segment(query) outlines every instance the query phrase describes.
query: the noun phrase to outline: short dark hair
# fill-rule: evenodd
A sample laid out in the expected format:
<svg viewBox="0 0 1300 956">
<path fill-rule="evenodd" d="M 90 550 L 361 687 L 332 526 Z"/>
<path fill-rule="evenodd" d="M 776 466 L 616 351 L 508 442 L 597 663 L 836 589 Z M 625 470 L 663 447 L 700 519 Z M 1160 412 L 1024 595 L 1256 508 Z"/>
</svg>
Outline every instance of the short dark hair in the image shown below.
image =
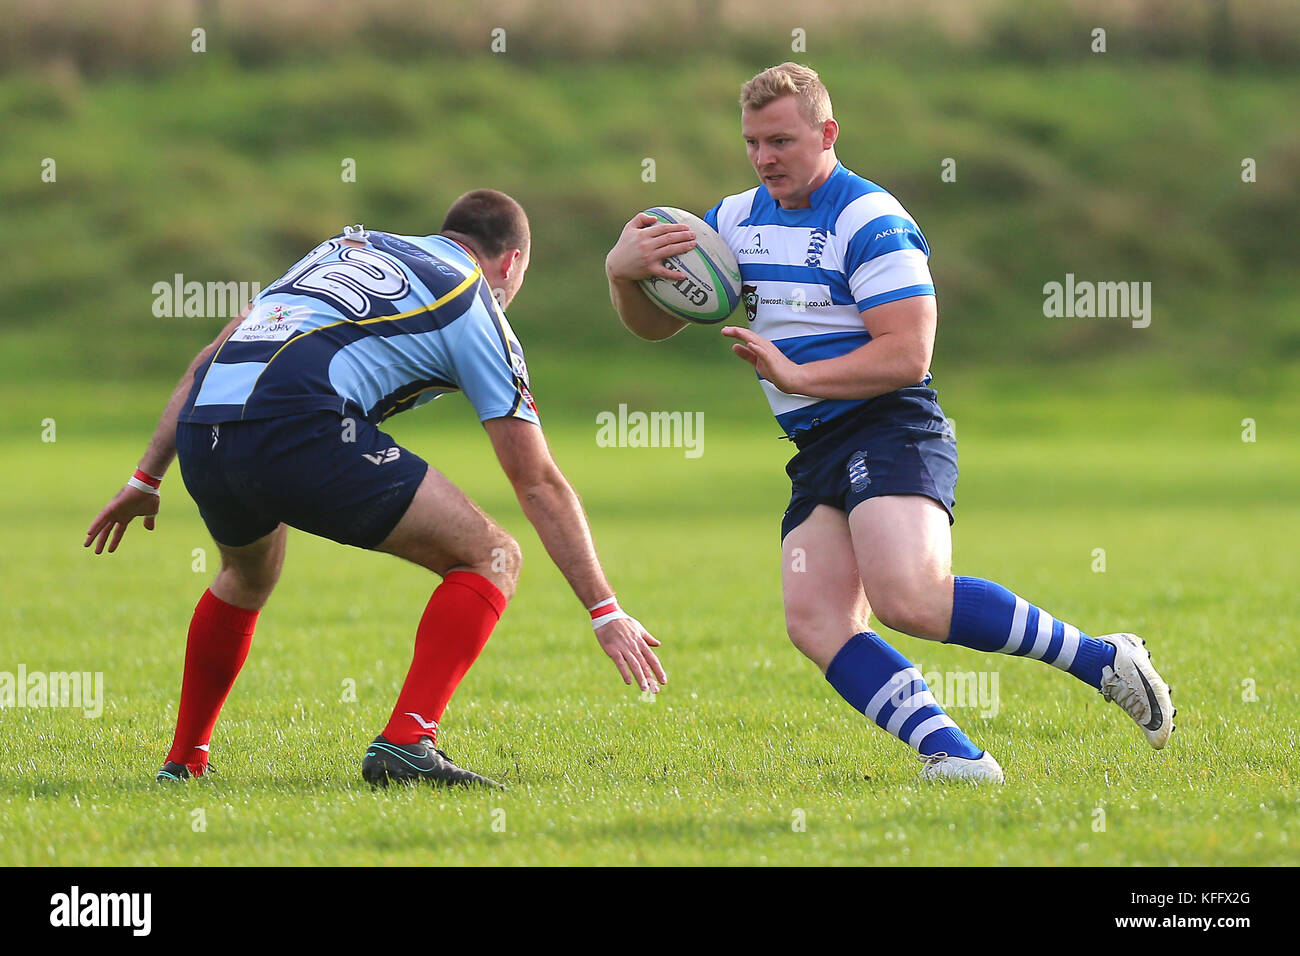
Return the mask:
<svg viewBox="0 0 1300 956">
<path fill-rule="evenodd" d="M 494 189 L 478 189 L 463 194 L 449 207 L 440 232 L 460 234 L 472 240 L 483 255 L 493 259 L 511 249 L 527 250 L 530 242 L 530 231 L 527 217 L 521 205 L 509 195 Z"/>
</svg>

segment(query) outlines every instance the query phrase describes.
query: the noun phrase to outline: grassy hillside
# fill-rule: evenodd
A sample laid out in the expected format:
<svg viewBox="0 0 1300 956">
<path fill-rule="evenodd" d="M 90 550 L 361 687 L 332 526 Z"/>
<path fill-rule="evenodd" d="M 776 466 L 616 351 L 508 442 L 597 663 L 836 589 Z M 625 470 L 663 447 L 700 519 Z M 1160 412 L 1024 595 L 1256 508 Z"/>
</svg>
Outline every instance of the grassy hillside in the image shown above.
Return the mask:
<svg viewBox="0 0 1300 956">
<path fill-rule="evenodd" d="M 608 308 L 602 273 L 603 256 L 627 216 L 663 201 L 700 210 L 753 183 L 737 133 L 735 90 L 760 62 L 541 64 L 503 57 L 390 65 L 365 58 L 247 69 L 214 52 L 158 81 L 125 75 L 90 81 L 68 67 L 0 79 L 6 146 L 0 157 L 0 195 L 9 236 L 2 329 L 6 375 L 46 378 L 169 376 L 222 322 L 152 317 L 153 284 L 181 272 L 187 280 L 268 282 L 318 240 L 351 221 L 402 232 L 433 232 L 447 203 L 464 189 L 489 183 L 517 194 L 532 214 L 536 244 L 533 271 L 512 313 L 534 354 L 632 347 Z M 939 369 L 1101 356 L 1140 371 L 1159 367 L 1192 381 L 1260 385 L 1274 361 L 1295 362 L 1300 340 L 1289 319 L 1300 304 L 1296 180 L 1300 172 L 1300 131 L 1279 121 L 1300 95 L 1300 81 L 1291 75 L 1211 74 L 1189 65 L 1092 60 L 1032 69 L 963 62 L 904 69 L 898 61 L 810 57 L 834 92 L 845 164 L 893 190 L 926 230 L 941 298 Z M 1081 278 L 1151 281 L 1154 301 L 1152 327 L 1137 331 L 1122 320 L 1044 319 L 1042 286 L 1070 272 Z M 670 355 L 706 355 L 719 347 L 703 333 L 664 346 Z M 1258 183 L 1240 181 L 1242 156 L 1257 160 Z M 941 182 L 940 163 L 947 156 L 957 161 L 957 182 Z M 57 162 L 57 182 L 40 180 L 45 157 Z M 341 163 L 356 161 L 357 182 L 342 182 Z M 655 160 L 657 182 L 641 181 L 646 157 Z"/>
</svg>

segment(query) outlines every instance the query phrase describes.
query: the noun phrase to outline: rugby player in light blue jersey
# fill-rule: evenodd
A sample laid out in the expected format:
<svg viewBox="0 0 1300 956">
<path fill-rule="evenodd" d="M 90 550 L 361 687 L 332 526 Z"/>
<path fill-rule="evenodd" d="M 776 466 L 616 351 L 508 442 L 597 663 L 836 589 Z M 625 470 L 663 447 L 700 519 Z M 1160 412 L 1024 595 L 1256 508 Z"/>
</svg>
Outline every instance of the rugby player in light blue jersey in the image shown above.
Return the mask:
<svg viewBox="0 0 1300 956">
<path fill-rule="evenodd" d="M 839 164 L 834 148 L 838 133 L 827 91 L 813 69 L 787 62 L 761 72 L 741 92 L 741 132 L 760 186 L 723 200 L 703 217 L 738 256 L 749 328 L 724 327 L 735 354 L 753 365 L 780 426 L 799 450 L 787 467 L 793 490 L 782 524 L 784 605 L 788 636 L 851 705 L 919 753 L 924 777 L 1000 782 L 1004 772 L 993 757 L 970 740 L 936 701 L 916 667 L 868 628 L 871 613 L 890 628 L 918 637 L 1046 661 L 1088 683 L 1134 718 L 1154 748 L 1163 748 L 1174 726 L 1169 688 L 1155 670 L 1141 638 L 1123 632 L 1094 638 L 991 581 L 951 573 L 951 534 L 957 466 L 955 439 L 929 385 L 937 312 L 926 238 L 894 196 Z M 612 301 L 626 327 L 642 338 L 659 341 L 687 325 L 653 305 L 637 283 L 649 275 L 681 280 L 662 260 L 694 248 L 694 236 L 684 224 L 662 224 L 643 213 L 628 223 L 605 261 Z"/>
<path fill-rule="evenodd" d="M 250 649 L 256 619 L 279 579 L 289 525 L 348 545 L 397 555 L 443 576 L 418 623 L 413 663 L 387 724 L 362 757 L 362 775 L 373 784 L 420 779 L 439 784 L 494 784 L 456 765 L 436 746 L 439 721 L 455 689 L 486 643 L 517 584 L 519 545 L 443 475 L 376 427 L 384 419 L 450 392 L 462 391 L 473 406 L 528 519 L 589 614 L 598 641 L 628 683 L 656 692 L 666 676 L 652 649 L 660 643 L 619 607 L 598 560 L 580 502 L 550 455 L 531 393 L 522 349 L 503 312 L 523 283 L 531 249 L 527 218 L 517 201 L 495 190 L 476 190 L 454 202 L 438 235 L 410 236 L 350 229 L 322 243 L 266 289 L 195 358 L 173 395 L 135 475 L 91 523 L 84 545 L 114 551 L 135 516 L 152 530 L 160 502 L 158 487 L 173 455 L 221 554 L 221 568 L 191 619 L 175 737 L 158 779 L 168 781 L 204 775 L 215 722 Z"/>
</svg>

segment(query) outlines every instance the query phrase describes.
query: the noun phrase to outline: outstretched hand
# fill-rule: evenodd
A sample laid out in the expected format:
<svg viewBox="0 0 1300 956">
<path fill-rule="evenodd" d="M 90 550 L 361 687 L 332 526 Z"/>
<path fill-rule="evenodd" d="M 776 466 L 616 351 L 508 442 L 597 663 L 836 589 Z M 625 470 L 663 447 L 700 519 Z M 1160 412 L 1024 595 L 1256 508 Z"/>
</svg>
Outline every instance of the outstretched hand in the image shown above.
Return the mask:
<svg viewBox="0 0 1300 956">
<path fill-rule="evenodd" d="M 602 648 L 615 663 L 627 684 L 631 684 L 634 678 L 642 691 L 650 690 L 658 694 L 660 685 L 667 682 L 666 672 L 651 648 L 659 646 L 661 642 L 655 638 L 634 618 L 624 617 L 609 622 L 596 629 L 595 634 Z"/>
<path fill-rule="evenodd" d="M 733 352 L 753 366 L 761 377 L 783 392 L 789 394 L 801 394 L 798 383 L 799 365 L 785 356 L 772 341 L 746 328 L 728 326 L 721 329 L 722 335 L 738 340 L 732 347 Z"/>
<path fill-rule="evenodd" d="M 160 507 L 160 495 L 143 492 L 131 486 L 125 486 L 95 518 L 90 525 L 83 546 L 88 548 L 94 540 L 96 554 L 102 553 L 107 542 L 109 554 L 115 552 L 130 522 L 137 517 L 142 517 L 145 529 L 151 531 L 155 529 L 155 519 Z"/>
</svg>

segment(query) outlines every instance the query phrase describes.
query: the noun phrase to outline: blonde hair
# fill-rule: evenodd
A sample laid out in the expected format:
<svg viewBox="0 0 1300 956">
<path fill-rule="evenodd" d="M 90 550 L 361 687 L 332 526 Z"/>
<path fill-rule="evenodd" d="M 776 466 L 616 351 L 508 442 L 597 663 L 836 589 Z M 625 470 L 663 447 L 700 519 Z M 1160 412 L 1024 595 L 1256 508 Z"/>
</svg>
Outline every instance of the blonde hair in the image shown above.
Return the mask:
<svg viewBox="0 0 1300 956">
<path fill-rule="evenodd" d="M 741 111 L 760 109 L 777 99 L 789 95 L 795 96 L 801 113 L 813 128 L 819 128 L 832 117 L 831 101 L 827 90 L 814 69 L 792 62 L 786 62 L 762 71 L 743 85 L 740 96 Z"/>
</svg>

